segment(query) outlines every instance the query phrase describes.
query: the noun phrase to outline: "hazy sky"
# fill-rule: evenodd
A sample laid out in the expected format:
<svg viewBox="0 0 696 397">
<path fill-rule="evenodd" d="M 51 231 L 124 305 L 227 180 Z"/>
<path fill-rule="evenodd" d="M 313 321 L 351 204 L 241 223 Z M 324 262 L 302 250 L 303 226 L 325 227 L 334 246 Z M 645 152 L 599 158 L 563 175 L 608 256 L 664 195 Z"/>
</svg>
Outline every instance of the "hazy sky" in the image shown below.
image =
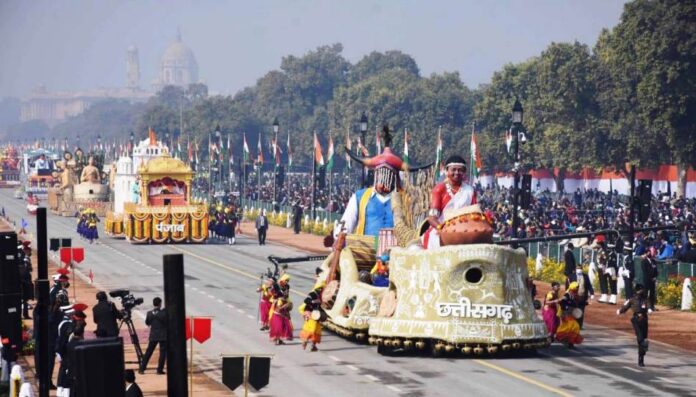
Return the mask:
<svg viewBox="0 0 696 397">
<path fill-rule="evenodd" d="M 254 83 L 268 71 L 279 67 L 282 55 L 301 55 L 321 45 L 341 42 L 344 46 L 344 56 L 354 63 L 369 52 L 397 49 L 414 56 L 423 75 L 457 70 L 465 83 L 471 87 L 488 82 L 494 72 L 507 63 L 518 62 L 539 54 L 549 43 L 576 40 L 593 46 L 602 28 L 617 25 L 625 1 L 613 0 L 464 0 L 441 1 L 387 0 L 379 1 L 359 0 L 337 1 L 289 0 L 270 1 L 256 0 L 237 1 L 205 0 L 192 1 L 98 0 L 0 0 L 0 96 L 22 96 L 43 82 L 49 90 L 72 90 L 125 85 L 125 62 L 127 46 L 134 45 L 140 50 L 141 86 L 148 87 L 157 76 L 160 57 L 180 26 L 184 43 L 194 51 L 199 67 L 199 75 L 215 93 L 233 93 Z"/>
</svg>

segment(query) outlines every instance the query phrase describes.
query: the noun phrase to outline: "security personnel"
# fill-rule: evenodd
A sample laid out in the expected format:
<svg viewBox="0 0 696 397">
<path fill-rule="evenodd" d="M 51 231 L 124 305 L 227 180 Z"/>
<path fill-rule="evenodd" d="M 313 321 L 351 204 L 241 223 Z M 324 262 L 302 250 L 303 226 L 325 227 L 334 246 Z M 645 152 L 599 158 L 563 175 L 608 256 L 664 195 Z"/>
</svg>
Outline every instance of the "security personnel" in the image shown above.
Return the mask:
<svg viewBox="0 0 696 397">
<path fill-rule="evenodd" d="M 631 321 L 637 339 L 638 351 L 638 364 L 640 367 L 644 367 L 644 357 L 648 349 L 648 303 L 645 297 L 645 288 L 640 284 L 635 285 L 635 292 L 633 297 L 624 304 L 621 308 L 617 310 L 617 315 L 623 314 L 630 309 L 634 312 Z"/>
</svg>

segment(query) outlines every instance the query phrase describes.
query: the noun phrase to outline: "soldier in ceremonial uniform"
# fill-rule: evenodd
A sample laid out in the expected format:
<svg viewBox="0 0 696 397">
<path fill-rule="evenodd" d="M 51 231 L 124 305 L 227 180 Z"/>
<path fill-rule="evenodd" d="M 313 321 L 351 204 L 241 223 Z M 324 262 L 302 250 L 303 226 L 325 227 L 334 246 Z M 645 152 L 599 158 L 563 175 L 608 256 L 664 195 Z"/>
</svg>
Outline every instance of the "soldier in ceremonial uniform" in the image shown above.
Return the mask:
<svg viewBox="0 0 696 397">
<path fill-rule="evenodd" d="M 470 185 L 464 182 L 464 177 L 466 173 L 466 162 L 461 156 L 453 155 L 448 158 L 445 163 L 446 173 L 447 177 L 444 181 L 437 184 L 433 189 L 431 195 L 431 202 L 427 220 L 430 226 L 422 238 L 422 246 L 428 249 L 440 247 L 440 238 L 438 232 L 439 228 L 444 221 L 444 212 L 457 209 L 477 203 L 476 193 Z"/>
<path fill-rule="evenodd" d="M 638 354 L 638 365 L 644 368 L 644 357 L 648 349 L 648 311 L 649 307 L 648 302 L 645 296 L 645 289 L 641 284 L 637 284 L 634 291 L 634 295 L 630 300 L 626 301 L 622 307 L 617 310 L 617 315 L 623 314 L 630 309 L 634 312 L 631 321 L 637 340 Z"/>
</svg>

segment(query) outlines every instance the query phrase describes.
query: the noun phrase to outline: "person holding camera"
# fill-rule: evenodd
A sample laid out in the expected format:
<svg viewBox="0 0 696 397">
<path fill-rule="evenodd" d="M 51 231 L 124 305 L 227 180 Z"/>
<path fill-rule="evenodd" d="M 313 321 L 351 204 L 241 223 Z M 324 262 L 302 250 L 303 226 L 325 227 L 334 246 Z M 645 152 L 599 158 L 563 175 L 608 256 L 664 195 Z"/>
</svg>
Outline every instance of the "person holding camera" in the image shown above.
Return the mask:
<svg viewBox="0 0 696 397">
<path fill-rule="evenodd" d="M 118 336 L 119 332 L 117 324 L 117 319 L 122 319 L 123 317 L 120 311 L 116 307 L 114 303 L 108 300 L 106 292 L 100 290 L 96 295 L 98 303 L 93 308 L 93 315 L 94 321 L 97 327 L 95 333 L 97 337 L 111 337 Z"/>
<path fill-rule="evenodd" d="M 157 369 L 157 374 L 165 374 L 164 369 L 164 365 L 166 361 L 167 347 L 167 318 L 166 309 L 161 308 L 162 300 L 160 297 L 155 297 L 153 300 L 154 309 L 147 312 L 146 319 L 146 323 L 150 328 L 149 342 L 139 371 L 140 375 L 144 373 L 150 358 L 156 347 L 159 343 L 160 351 Z"/>
</svg>

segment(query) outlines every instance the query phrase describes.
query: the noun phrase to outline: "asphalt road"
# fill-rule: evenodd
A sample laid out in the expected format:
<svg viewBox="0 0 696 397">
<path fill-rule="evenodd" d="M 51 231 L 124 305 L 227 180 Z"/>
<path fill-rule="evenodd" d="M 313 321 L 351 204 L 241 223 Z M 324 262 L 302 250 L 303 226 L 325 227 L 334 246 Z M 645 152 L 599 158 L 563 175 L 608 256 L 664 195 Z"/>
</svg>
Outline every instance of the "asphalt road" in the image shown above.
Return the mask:
<svg viewBox="0 0 696 397">
<path fill-rule="evenodd" d="M 636 367 L 635 339 L 628 335 L 589 325 L 584 330 L 585 342 L 572 351 L 559 345 L 531 354 L 491 358 L 433 358 L 421 356 L 380 357 L 375 347 L 351 343 L 325 331 L 319 352 L 302 351 L 298 340 L 283 346 L 273 346 L 266 335 L 258 330 L 256 290 L 261 273 L 271 264 L 266 260 L 267 255 L 297 256 L 306 254 L 295 249 L 270 243 L 261 247 L 253 239 L 241 237 L 234 246 L 218 244 L 196 245 L 132 245 L 124 240 L 107 238 L 100 227 L 101 238 L 94 244 L 82 241 L 75 232 L 76 219 L 48 215 L 48 237 L 72 237 L 74 246 L 84 246 L 86 260 L 77 268 L 84 276 L 92 270 L 96 287 L 104 290 L 126 288 L 146 302 L 135 310 L 141 316 L 150 309 L 152 297 L 163 296 L 162 254 L 183 253 L 185 260 L 185 292 L 188 316 L 213 316 L 212 338 L 202 345 L 194 342 L 195 361 L 214 379 L 221 382 L 221 354 L 273 354 L 270 385 L 255 395 L 262 396 L 371 396 L 375 395 L 436 396 L 468 395 L 491 396 L 543 396 L 547 395 L 620 396 L 696 395 L 696 359 L 692 353 L 652 342 L 646 361 L 647 368 Z M 292 296 L 298 303 L 313 283 L 311 276 L 317 263 L 298 263 L 290 266 Z M 24 201 L 13 198 L 12 190 L 4 189 L 0 191 L 0 205 L 18 225 L 22 217 L 29 222 L 31 231 L 35 235 L 35 218 L 27 214 Z M 303 322 L 295 310 L 293 316 L 296 337 Z M 84 301 L 92 306 L 95 299 L 85 297 Z"/>
</svg>

